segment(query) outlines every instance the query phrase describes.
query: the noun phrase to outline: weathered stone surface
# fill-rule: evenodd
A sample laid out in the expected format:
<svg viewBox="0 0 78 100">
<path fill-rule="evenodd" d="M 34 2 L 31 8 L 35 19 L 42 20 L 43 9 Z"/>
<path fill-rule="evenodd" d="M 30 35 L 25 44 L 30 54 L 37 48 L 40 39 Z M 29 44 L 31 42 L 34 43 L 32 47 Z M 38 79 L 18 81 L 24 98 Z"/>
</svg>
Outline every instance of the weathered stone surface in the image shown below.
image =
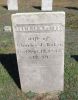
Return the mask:
<svg viewBox="0 0 78 100">
<path fill-rule="evenodd" d="M 54 0 L 42 0 L 42 11 L 52 11 L 53 1 Z"/>
<path fill-rule="evenodd" d="M 63 12 L 39 12 L 37 13 L 23 13 L 13 14 L 12 17 L 12 21 L 14 37 L 16 49 L 17 58 L 19 71 L 20 78 L 22 90 L 25 92 L 31 91 L 36 92 L 45 93 L 43 92 L 58 91 L 62 91 L 64 87 L 64 47 L 65 29 L 65 13 Z"/>
<path fill-rule="evenodd" d="M 8 10 L 18 10 L 18 0 L 7 0 Z"/>
<path fill-rule="evenodd" d="M 4 26 L 4 31 L 7 32 L 11 32 L 11 26 Z"/>
</svg>

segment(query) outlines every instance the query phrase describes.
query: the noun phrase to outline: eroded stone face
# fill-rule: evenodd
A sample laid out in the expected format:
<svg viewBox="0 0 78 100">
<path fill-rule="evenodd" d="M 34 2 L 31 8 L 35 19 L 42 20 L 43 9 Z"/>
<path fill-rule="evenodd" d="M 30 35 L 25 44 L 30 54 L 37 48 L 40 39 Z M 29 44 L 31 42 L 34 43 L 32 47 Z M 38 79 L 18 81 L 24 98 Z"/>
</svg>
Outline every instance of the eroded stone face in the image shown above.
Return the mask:
<svg viewBox="0 0 78 100">
<path fill-rule="evenodd" d="M 42 0 L 42 11 L 52 11 L 53 1 L 54 0 Z"/>
<path fill-rule="evenodd" d="M 65 13 L 63 12 L 39 12 L 37 13 L 25 13 L 13 14 L 12 17 L 12 21 L 14 38 L 15 42 L 17 58 L 19 71 L 20 78 L 22 90 L 25 92 L 31 91 L 39 93 L 55 91 L 62 91 L 64 87 L 64 49 L 65 23 Z"/>
<path fill-rule="evenodd" d="M 18 0 L 7 0 L 8 10 L 18 10 Z"/>
</svg>

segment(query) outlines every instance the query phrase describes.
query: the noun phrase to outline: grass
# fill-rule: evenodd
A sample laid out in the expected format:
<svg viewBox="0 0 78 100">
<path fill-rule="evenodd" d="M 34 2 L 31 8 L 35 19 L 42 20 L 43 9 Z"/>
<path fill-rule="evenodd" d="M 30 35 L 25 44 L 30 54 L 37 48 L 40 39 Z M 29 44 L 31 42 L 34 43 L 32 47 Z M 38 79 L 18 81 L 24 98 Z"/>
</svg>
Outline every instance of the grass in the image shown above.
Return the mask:
<svg viewBox="0 0 78 100">
<path fill-rule="evenodd" d="M 13 33 L 8 32 L 4 32 L 3 27 L 6 25 L 11 25 L 11 22 L 10 15 L 16 12 L 13 12 L 9 11 L 1 6 L 0 7 L 0 100 L 56 100 L 60 99 L 58 100 L 78 100 L 78 10 L 65 8 L 66 4 L 68 5 L 66 6 L 71 6 L 66 3 L 68 2 L 66 2 L 64 6 L 64 3 L 63 4 L 62 0 L 60 1 L 62 5 L 61 7 L 59 2 L 59 7 L 57 1 L 58 0 L 56 0 L 55 4 L 58 5 L 54 7 L 54 10 L 59 10 L 57 9 L 64 10 L 66 13 L 66 28 L 65 45 L 65 83 L 64 92 L 62 92 L 59 96 L 58 98 L 57 94 L 56 97 L 53 99 L 52 99 L 53 95 L 52 93 L 40 94 L 36 94 L 31 92 L 31 91 L 27 93 L 26 94 L 22 92 L 18 86 L 18 82 L 15 80 L 18 80 L 18 76 L 16 70 L 16 60 L 13 59 L 17 59 L 15 57 L 15 49 L 14 44 Z M 19 5 L 20 7 L 20 8 L 19 12 L 29 11 L 41 11 L 38 9 L 36 9 L 30 6 L 35 4 L 34 3 L 37 5 L 40 5 L 40 3 L 39 1 L 35 3 L 35 0 L 33 0 L 33 3 L 29 3 L 29 0 L 25 6 L 25 3 Z M 71 4 L 72 7 L 73 5 L 73 3 L 69 2 L 69 4 Z M 29 7 L 27 6 L 26 5 L 29 4 Z M 16 79 L 13 78 L 17 77 L 16 78 Z M 75 7 L 75 2 L 74 5 Z"/>
</svg>

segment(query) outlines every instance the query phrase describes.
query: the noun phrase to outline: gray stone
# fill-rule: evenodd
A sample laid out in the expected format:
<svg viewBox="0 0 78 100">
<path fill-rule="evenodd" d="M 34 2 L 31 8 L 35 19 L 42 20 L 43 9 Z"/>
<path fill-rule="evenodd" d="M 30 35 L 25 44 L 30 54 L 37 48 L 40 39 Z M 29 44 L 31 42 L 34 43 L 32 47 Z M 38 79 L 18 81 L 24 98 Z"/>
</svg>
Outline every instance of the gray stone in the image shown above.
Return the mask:
<svg viewBox="0 0 78 100">
<path fill-rule="evenodd" d="M 11 26 L 4 26 L 4 31 L 7 32 L 11 32 Z"/>
<path fill-rule="evenodd" d="M 18 65 L 20 78 L 22 90 L 25 92 L 27 92 L 31 90 L 33 92 L 41 93 L 57 91 L 62 91 L 64 87 L 64 48 L 65 30 L 65 13 L 63 12 L 40 12 L 36 13 L 23 13 L 13 14 L 12 17 L 12 21 L 14 37 L 16 50 Z"/>
<path fill-rule="evenodd" d="M 53 1 L 54 0 L 42 0 L 42 11 L 52 11 Z"/>
<path fill-rule="evenodd" d="M 18 0 L 7 0 L 8 10 L 18 10 Z"/>
</svg>

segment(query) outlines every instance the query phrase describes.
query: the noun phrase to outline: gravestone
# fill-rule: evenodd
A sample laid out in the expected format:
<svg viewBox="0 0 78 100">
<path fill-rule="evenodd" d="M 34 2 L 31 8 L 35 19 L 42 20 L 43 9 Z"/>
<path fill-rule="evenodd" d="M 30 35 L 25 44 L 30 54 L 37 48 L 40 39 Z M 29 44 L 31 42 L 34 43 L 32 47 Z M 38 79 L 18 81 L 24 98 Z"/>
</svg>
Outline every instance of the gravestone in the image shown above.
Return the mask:
<svg viewBox="0 0 78 100">
<path fill-rule="evenodd" d="M 42 0 L 42 11 L 52 11 L 53 0 Z"/>
<path fill-rule="evenodd" d="M 11 26 L 4 26 L 4 31 L 7 32 L 11 32 Z"/>
<path fill-rule="evenodd" d="M 62 91 L 64 87 L 64 47 L 65 29 L 65 13 L 63 12 L 40 12 L 36 13 L 23 13 L 13 14 L 12 17 L 13 32 L 14 36 L 16 50 L 17 58 L 19 73 L 20 77 L 21 87 L 24 92 L 33 91 L 31 92 L 42 93 L 56 91 Z"/>
<path fill-rule="evenodd" d="M 7 0 L 8 10 L 18 10 L 18 0 Z"/>
</svg>

